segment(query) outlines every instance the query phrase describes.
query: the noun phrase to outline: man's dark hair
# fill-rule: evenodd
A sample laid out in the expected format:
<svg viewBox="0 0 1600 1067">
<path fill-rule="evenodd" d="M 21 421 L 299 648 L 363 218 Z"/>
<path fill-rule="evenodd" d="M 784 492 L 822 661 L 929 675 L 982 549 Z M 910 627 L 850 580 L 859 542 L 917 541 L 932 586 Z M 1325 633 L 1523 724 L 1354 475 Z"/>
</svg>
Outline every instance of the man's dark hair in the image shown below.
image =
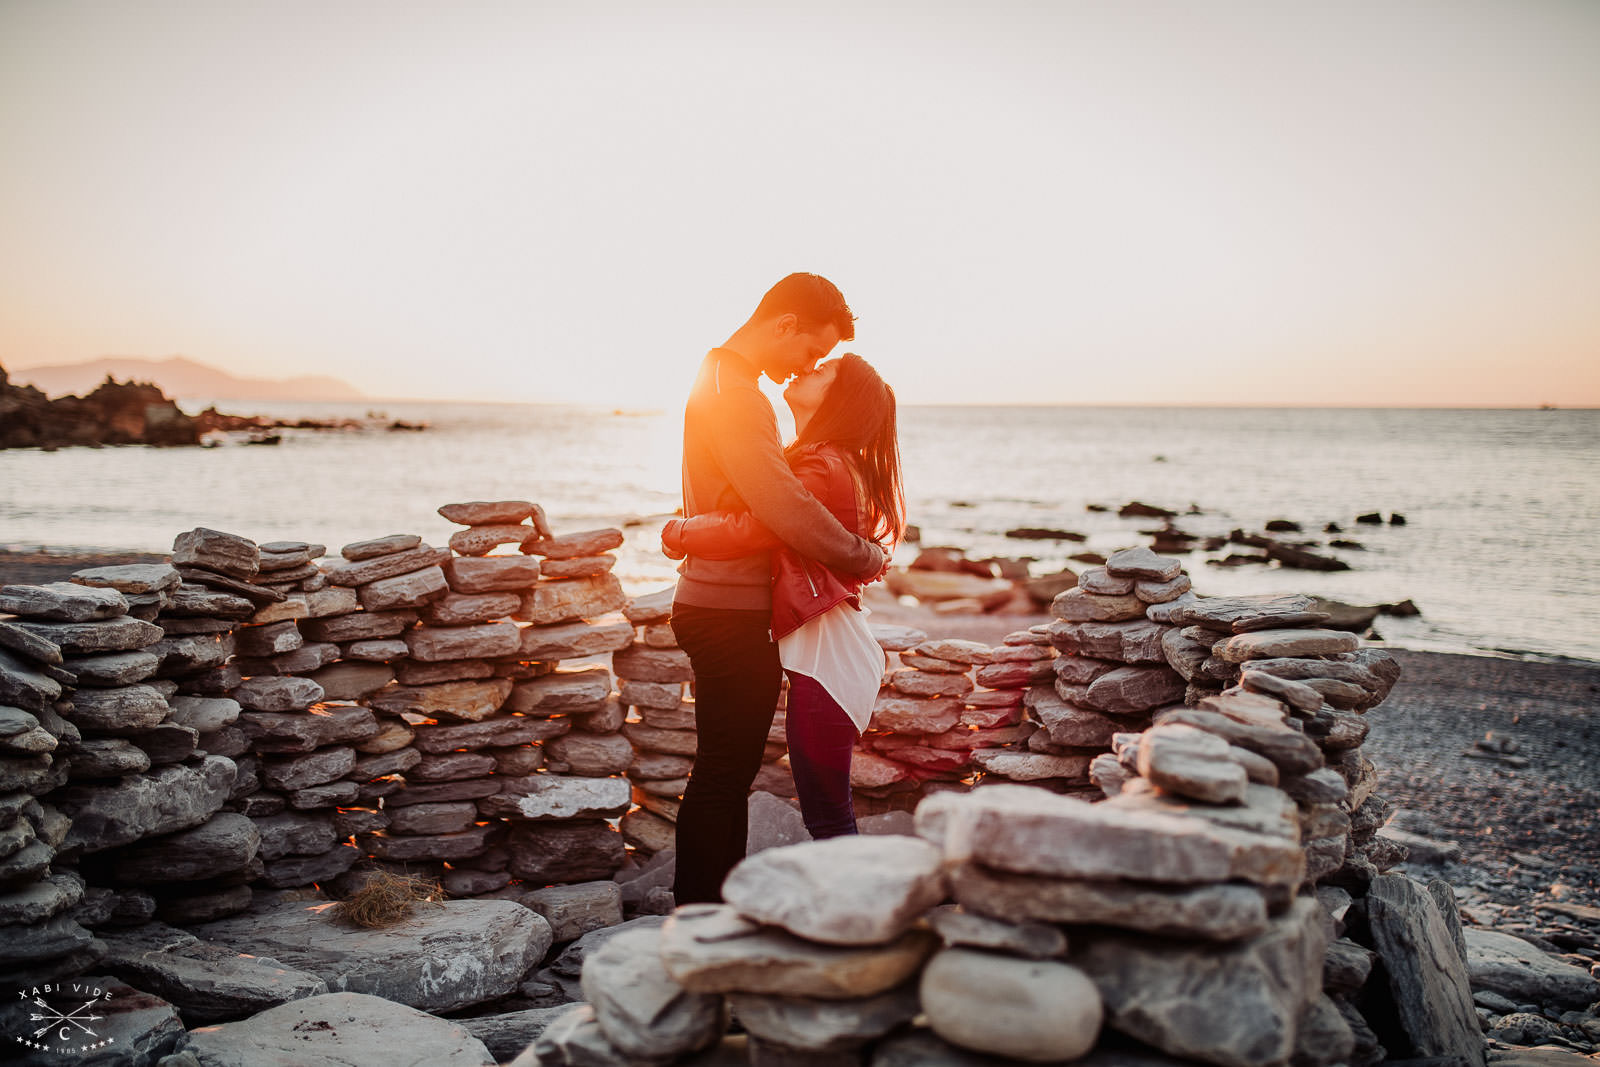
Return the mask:
<svg viewBox="0 0 1600 1067">
<path fill-rule="evenodd" d="M 830 323 L 836 327 L 841 341 L 853 341 L 855 317 L 838 288 L 822 276 L 813 273 L 797 272 L 784 278 L 766 292 L 752 316 L 752 321 L 761 321 L 789 313 L 795 314 L 802 331 L 813 332 Z"/>
</svg>

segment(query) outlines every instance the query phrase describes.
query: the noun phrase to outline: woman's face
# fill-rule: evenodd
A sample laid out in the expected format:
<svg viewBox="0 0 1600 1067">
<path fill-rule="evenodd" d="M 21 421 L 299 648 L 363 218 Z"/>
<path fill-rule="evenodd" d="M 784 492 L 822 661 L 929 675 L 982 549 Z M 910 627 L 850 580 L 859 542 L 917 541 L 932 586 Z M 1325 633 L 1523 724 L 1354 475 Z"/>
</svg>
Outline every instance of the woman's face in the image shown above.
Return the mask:
<svg viewBox="0 0 1600 1067">
<path fill-rule="evenodd" d="M 784 397 L 792 412 L 815 412 L 837 376 L 839 361 L 835 359 L 820 364 L 813 370 L 799 374 L 784 390 Z"/>
</svg>

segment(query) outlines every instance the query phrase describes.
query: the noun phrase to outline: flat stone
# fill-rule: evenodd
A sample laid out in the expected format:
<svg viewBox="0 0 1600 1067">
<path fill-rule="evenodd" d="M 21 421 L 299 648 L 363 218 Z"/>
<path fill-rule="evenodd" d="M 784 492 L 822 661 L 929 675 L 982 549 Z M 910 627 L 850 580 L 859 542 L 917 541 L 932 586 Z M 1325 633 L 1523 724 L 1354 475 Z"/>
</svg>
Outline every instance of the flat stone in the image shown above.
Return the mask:
<svg viewBox="0 0 1600 1067">
<path fill-rule="evenodd" d="M 0 649 L 0 702 L 36 711 L 47 708 L 62 696 L 62 684 L 31 663 Z"/>
<path fill-rule="evenodd" d="M 319 641 L 343 642 L 395 637 L 419 620 L 417 614 L 410 610 L 398 609 L 385 611 L 363 611 L 324 618 L 312 618 L 299 623 L 302 633 L 308 638 Z"/>
<path fill-rule="evenodd" d="M 559 736 L 571 728 L 565 720 L 547 720 L 511 715 L 458 724 L 418 726 L 414 731 L 414 743 L 420 751 L 431 754 L 517 745 L 525 745 Z"/>
<path fill-rule="evenodd" d="M 392 1002 L 392 998 L 340 991 L 297 999 L 236 1022 L 207 1027 L 191 1032 L 185 1049 L 200 1067 L 302 1067 L 307 1064 L 361 1064 L 391 1062 L 401 1049 L 407 1062 L 440 1067 L 492 1067 L 496 1062 L 482 1042 L 457 1023 Z"/>
<path fill-rule="evenodd" d="M 524 553 L 554 559 L 569 559 L 596 555 L 622 546 L 624 539 L 622 530 L 614 528 L 602 528 L 542 539 L 523 541 L 522 549 Z"/>
<path fill-rule="evenodd" d="M 1469 985 L 1467 967 L 1455 951 L 1449 930 L 1425 887 L 1401 875 L 1381 875 L 1371 880 L 1366 900 L 1374 947 L 1383 962 L 1393 1006 L 1415 1053 L 1421 1056 L 1461 1057 L 1471 1065 L 1484 1064 L 1484 1045 Z"/>
<path fill-rule="evenodd" d="M 1313 687 L 1297 681 L 1260 671 L 1247 669 L 1241 673 L 1239 684 L 1246 690 L 1276 698 L 1304 712 L 1315 714 L 1323 705 L 1323 694 Z"/>
<path fill-rule="evenodd" d="M 1144 731 L 1138 748 L 1137 767 L 1139 774 L 1165 791 L 1209 803 L 1230 803 L 1243 801 L 1249 778 L 1243 766 L 1229 759 L 1229 743 L 1196 727 L 1177 724 L 1166 724 Z"/>
<path fill-rule="evenodd" d="M 301 755 L 280 759 L 267 759 L 262 761 L 260 767 L 261 780 L 264 785 L 279 792 L 288 792 L 327 783 L 343 777 L 354 765 L 357 757 L 354 749 L 346 746 L 331 746 Z"/>
<path fill-rule="evenodd" d="M 146 775 L 129 776 L 112 785 L 70 785 L 54 794 L 52 800 L 73 822 L 62 846 L 62 851 L 71 854 L 94 852 L 131 843 L 145 837 L 187 829 L 205 822 L 221 808 L 232 788 L 237 769 L 232 759 L 209 755 L 195 763 L 163 767 Z"/>
<path fill-rule="evenodd" d="M 1254 659 L 1281 657 L 1302 657 L 1354 651 L 1360 647 L 1360 638 L 1354 634 L 1341 631 L 1302 628 L 1304 629 L 1261 630 L 1237 634 L 1213 647 L 1212 653 L 1227 662 L 1241 663 Z"/>
<path fill-rule="evenodd" d="M 609 622 L 573 622 L 547 626 L 528 626 L 522 630 L 519 656 L 527 659 L 544 660 L 574 659 L 611 652 L 624 648 L 634 640 L 634 626 L 624 619 Z"/>
<path fill-rule="evenodd" d="M 584 959 L 581 986 L 610 1045 L 626 1055 L 651 1060 L 681 1056 L 713 1044 L 721 1037 L 725 1022 L 721 997 L 714 994 L 689 992 L 669 975 L 661 960 L 661 927 L 634 927 L 617 932 Z"/>
<path fill-rule="evenodd" d="M 1089 684 L 1084 701 L 1096 709 L 1117 714 L 1127 714 L 1146 711 L 1181 700 L 1185 689 L 1184 681 L 1179 675 L 1165 667 L 1153 666 L 1148 667 L 1127 666 L 1117 668 L 1102 675 Z"/>
<path fill-rule="evenodd" d="M 541 565 L 541 575 L 546 578 L 555 579 L 591 577 L 611 572 L 614 568 L 618 559 L 613 555 L 605 555 L 582 557 L 566 560 L 545 559 Z"/>
<path fill-rule="evenodd" d="M 683 706 L 683 683 L 662 683 L 622 680 L 618 687 L 619 702 L 625 706 L 662 711 L 677 711 Z M 667 722 L 656 722 L 655 725 L 675 725 Z"/>
<path fill-rule="evenodd" d="M 452 589 L 462 594 L 482 594 L 499 591 L 524 592 L 531 588 L 540 577 L 541 567 L 539 560 L 527 556 L 454 557 L 443 564 L 445 575 Z"/>
<path fill-rule="evenodd" d="M 43 622 L 20 619 L 11 620 L 10 625 L 57 646 L 64 654 L 82 654 L 140 649 L 152 645 L 161 640 L 163 633 L 158 625 L 125 616 L 110 619 L 82 622 Z"/>
<path fill-rule="evenodd" d="M 339 551 L 346 561 L 358 562 L 399 553 L 414 549 L 421 545 L 420 535 L 410 534 L 395 534 L 348 544 Z"/>
<path fill-rule="evenodd" d="M 568 885 L 552 886 L 526 892 L 519 898 L 521 903 L 544 916 L 551 926 L 555 942 L 560 943 L 574 940 L 593 930 L 617 926 L 623 922 L 621 885 L 611 880 L 597 880 Z"/>
<path fill-rule="evenodd" d="M 1242 802 L 1225 806 L 1195 801 L 1160 790 L 1145 778 L 1132 778 L 1117 796 L 1107 801 L 1111 810 L 1191 817 L 1204 820 L 1220 827 L 1279 838 L 1291 843 L 1302 840 L 1300 828 L 1303 811 L 1284 792 L 1271 786 L 1247 784 Z"/>
<path fill-rule="evenodd" d="M 307 676 L 309 680 L 322 687 L 325 700 L 360 700 L 380 690 L 394 679 L 394 670 L 386 664 L 344 661 L 331 663 L 314 670 Z"/>
<path fill-rule="evenodd" d="M 1035 686 L 1027 690 L 1024 703 L 1033 719 L 1043 726 L 1054 744 L 1072 747 L 1096 748 L 1108 746 L 1113 734 L 1124 729 L 1124 725 L 1100 712 L 1063 701 L 1051 686 Z"/>
<path fill-rule="evenodd" d="M 292 619 L 260 625 L 244 626 L 235 631 L 236 650 L 243 656 L 267 657 L 301 648 L 305 640 Z"/>
<path fill-rule="evenodd" d="M 517 683 L 507 703 L 509 710 L 525 713 L 557 714 L 581 710 L 586 711 L 605 700 L 612 691 L 611 674 L 605 667 L 593 664 L 574 669 L 565 669 L 533 679 Z"/>
<path fill-rule="evenodd" d="M 1125 664 L 1158 664 L 1166 662 L 1160 641 L 1167 628 L 1148 619 L 1119 622 L 1070 622 L 1060 619 L 1049 625 L 1049 634 L 1052 644 L 1058 651 L 1087 657 L 1114 661 Z"/>
<path fill-rule="evenodd" d="M 341 838 L 335 831 L 333 822 L 326 816 L 286 812 L 253 819 L 259 839 L 258 853 L 263 860 L 272 861 L 292 855 L 321 855 L 333 849 Z"/>
<path fill-rule="evenodd" d="M 629 722 L 623 725 L 621 732 L 636 750 L 673 755 L 694 756 L 697 750 L 697 733 L 691 730 L 663 729 L 640 723 Z M 851 779 L 854 783 L 854 772 Z"/>
<path fill-rule="evenodd" d="M 972 678 L 964 674 L 933 673 L 908 669 L 897 669 L 888 674 L 888 684 L 897 692 L 916 697 L 958 697 L 972 691 L 974 684 Z"/>
<path fill-rule="evenodd" d="M 421 835 L 453 833 L 468 829 L 478 820 L 477 805 L 472 800 L 414 805 L 393 809 L 386 829 L 392 833 Z"/>
<path fill-rule="evenodd" d="M 1103 565 L 1086 569 L 1078 577 L 1078 587 L 1092 594 L 1108 596 L 1126 596 L 1133 593 L 1135 582 L 1134 578 L 1113 576 Z"/>
<path fill-rule="evenodd" d="M 521 602 L 521 596 L 514 592 L 463 593 L 458 590 L 427 604 L 421 611 L 424 622 L 432 626 L 468 626 L 507 618 L 517 610 Z M 449 568 L 447 564 L 446 571 L 448 580 Z"/>
<path fill-rule="evenodd" d="M 508 500 L 504 501 L 476 501 L 447 504 L 437 508 L 437 513 L 452 523 L 469 526 L 499 524 L 521 524 L 535 514 L 536 506 L 532 501 Z"/>
<path fill-rule="evenodd" d="M 431 1012 L 450 1011 L 505 995 L 514 989 L 526 971 L 539 960 L 552 943 L 548 923 L 522 906 L 504 901 L 451 901 L 416 908 L 409 917 L 392 926 L 372 929 L 344 925 L 323 906 L 291 902 L 257 905 L 252 913 L 201 926 L 194 931 L 201 939 L 320 976 L 331 988 L 366 993 Z"/>
<path fill-rule="evenodd" d="M 479 802 L 480 810 L 487 816 L 533 821 L 615 817 L 623 814 L 631 804 L 630 786 L 625 778 L 585 778 L 554 775 L 535 775 L 520 780 L 525 785 L 514 793 L 503 792 Z"/>
<path fill-rule="evenodd" d="M 305 619 L 319 619 L 352 613 L 360 610 L 359 598 L 353 588 L 338 586 L 327 586 L 319 589 L 305 591 L 303 597 L 306 607 Z"/>
<path fill-rule="evenodd" d="M 885 946 L 824 945 L 806 941 L 778 929 L 762 927 L 740 917 L 731 906 L 698 904 L 679 907 L 662 927 L 661 958 L 669 974 L 688 990 L 707 993 L 734 992 L 838 1000 L 877 995 L 900 985 L 918 971 L 938 942 L 929 931 L 913 928 Z"/>
<path fill-rule="evenodd" d="M 382 664 L 387 661 L 405 658 L 408 654 L 408 649 L 404 641 L 396 638 L 352 641 L 343 647 L 343 655 L 346 661 L 355 660 Z M 389 681 L 393 679 L 393 673 L 391 669 Z"/>
<path fill-rule="evenodd" d="M 451 558 L 449 551 L 422 544 L 411 548 L 353 561 L 334 562 L 325 568 L 324 572 L 331 585 L 359 587 L 381 581 L 433 570 Z"/>
<path fill-rule="evenodd" d="M 1115 596 L 1092 593 L 1080 586 L 1063 591 L 1053 599 L 1050 609 L 1052 615 L 1059 619 L 1074 622 L 1100 621 L 1112 622 L 1144 618 L 1145 604 L 1134 595 Z"/>
<path fill-rule="evenodd" d="M 1087 976 L 1077 968 L 1061 962 L 1017 959 L 964 948 L 947 948 L 934 955 L 922 972 L 919 987 L 921 1008 L 933 1030 L 948 1042 L 977 1051 L 1031 1061 L 1073 1060 L 1088 1052 L 1098 1039 L 1103 1013 L 1100 995 Z"/>
<path fill-rule="evenodd" d="M 255 855 L 260 842 L 260 834 L 252 820 L 242 815 L 220 811 L 202 825 L 191 829 L 142 840 L 122 850 L 115 859 L 115 875 L 119 881 L 136 884 L 184 882 L 198 881 L 244 870 Z"/>
<path fill-rule="evenodd" d="M 353 847 L 340 845 L 326 852 L 312 856 L 290 856 L 265 863 L 261 881 L 271 888 L 293 888 L 328 883 L 347 871 L 363 858 L 363 852 Z"/>
<path fill-rule="evenodd" d="M 111 618 L 127 614 L 128 603 L 121 593 L 114 589 L 93 587 L 67 582 L 56 582 L 40 585 L 13 584 L 0 586 L 0 611 L 34 619 L 67 622 L 80 622 Z"/>
<path fill-rule="evenodd" d="M 974 678 L 978 686 L 994 689 L 1021 688 L 1052 680 L 1053 674 L 1052 660 L 1048 658 L 1034 658 L 1026 660 L 1006 660 L 979 667 Z"/>
<path fill-rule="evenodd" d="M 132 684 L 145 680 L 155 673 L 160 664 L 160 658 L 149 651 L 136 650 L 64 658 L 63 667 L 75 675 L 79 685 L 108 687 Z"/>
<path fill-rule="evenodd" d="M 1171 610 L 1171 620 L 1178 625 L 1195 625 L 1226 633 L 1235 633 L 1258 628 L 1263 624 L 1292 619 L 1298 620 L 1315 611 L 1316 599 L 1303 594 L 1280 595 L 1259 595 L 1197 598 Z"/>
<path fill-rule="evenodd" d="M 65 717 L 84 730 L 105 734 L 127 734 L 154 726 L 166 719 L 171 709 L 159 690 L 145 685 L 132 685 L 109 689 L 82 688 L 72 693 L 72 709 Z"/>
<path fill-rule="evenodd" d="M 1111 576 L 1163 582 L 1175 579 L 1182 571 L 1182 562 L 1175 558 L 1160 556 L 1147 547 L 1140 546 L 1119 551 L 1113 554 L 1104 566 Z"/>
<path fill-rule="evenodd" d="M 247 598 L 225 590 L 219 590 L 191 582 L 185 582 L 169 594 L 167 606 L 162 611 L 163 618 L 215 617 L 220 619 L 235 620 L 248 619 L 256 610 L 254 603 Z"/>
<path fill-rule="evenodd" d="M 75 572 L 71 577 L 71 581 L 81 585 L 113 589 L 125 594 L 157 593 L 175 589 L 182 579 L 172 564 L 128 564 L 89 568 Z"/>
<path fill-rule="evenodd" d="M 363 755 L 357 759 L 347 776 L 356 781 L 367 781 L 407 771 L 421 761 L 423 754 L 414 748 L 402 747 L 384 753 Z"/>
<path fill-rule="evenodd" d="M 782 928 L 808 940 L 832 944 L 885 944 L 901 936 L 922 913 L 945 897 L 941 849 L 930 843 L 913 837 L 866 837 L 852 835 L 764 850 L 748 857 L 731 870 L 723 886 L 724 899 L 745 918 Z"/>
<path fill-rule="evenodd" d="M 325 693 L 321 686 L 307 678 L 283 676 L 259 676 L 247 679 L 231 694 L 241 707 L 251 711 L 286 712 L 303 710 L 324 699 Z"/>
<path fill-rule="evenodd" d="M 1053 755 L 1044 753 L 1016 752 L 999 749 L 978 749 L 972 753 L 972 763 L 990 775 L 1015 781 L 1038 781 L 1050 779 L 1077 779 L 1087 781 L 1090 757 L 1086 755 Z"/>
<path fill-rule="evenodd" d="M 571 732 L 547 741 L 545 747 L 551 759 L 566 763 L 571 774 L 589 777 L 601 777 L 624 773 L 632 762 L 634 753 L 631 743 L 620 734 L 598 734 L 583 732 Z"/>
<path fill-rule="evenodd" d="M 961 720 L 964 705 L 960 697 L 945 697 L 921 698 L 883 693 L 877 698 L 874 705 L 871 722 L 871 729 L 891 731 L 898 734 L 939 734 L 951 729 Z"/>
<path fill-rule="evenodd" d="M 409 836 L 382 832 L 365 835 L 358 840 L 359 845 L 377 859 L 397 863 L 422 862 L 450 862 L 468 859 L 481 855 L 489 845 L 489 838 L 497 833 L 497 827 L 485 824 L 454 832 Z"/>
<path fill-rule="evenodd" d="M 508 836 L 509 870 L 522 880 L 544 884 L 582 882 L 612 877 L 623 865 L 625 852 L 622 834 L 603 820 L 517 822 Z"/>
<path fill-rule="evenodd" d="M 1043 959 L 1064 956 L 1067 950 L 1067 938 L 1058 926 L 1044 922 L 1020 921 L 980 914 L 953 904 L 934 908 L 927 913 L 926 919 L 948 948 L 960 946 L 990 950 L 1029 959 Z"/>
<path fill-rule="evenodd" d="M 125 775 L 142 773 L 151 767 L 151 759 L 144 750 L 124 738 L 92 738 L 79 741 L 71 751 L 70 777 L 73 781 L 101 778 L 119 778 Z"/>
<path fill-rule="evenodd" d="M 1294 1048 L 1298 1020 L 1321 991 L 1322 960 L 1329 940 L 1324 912 L 1314 900 L 1298 898 L 1256 938 L 1226 946 L 1166 944 L 1136 935 L 1089 934 L 1070 959 L 1088 975 L 1104 1000 L 1107 1026 L 1171 1054 L 1212 1063 L 1264 1066 L 1286 1062 Z"/>
<path fill-rule="evenodd" d="M 617 576 L 608 573 L 582 578 L 552 580 L 542 579 L 524 597 L 516 618 L 537 625 L 547 625 L 575 620 L 595 618 L 621 609 L 628 603 Z"/>
<path fill-rule="evenodd" d="M 236 722 L 251 739 L 253 745 L 258 752 L 269 754 L 307 752 L 328 745 L 351 743 L 373 737 L 378 731 L 378 721 L 370 710 L 365 707 L 320 705 L 303 712 L 242 712 Z"/>
<path fill-rule="evenodd" d="M 917 834 L 943 843 L 949 861 L 971 858 L 998 870 L 1090 880 L 1124 879 L 1185 884 L 1238 879 L 1264 885 L 1298 886 L 1304 871 L 1304 855 L 1293 841 L 1218 826 L 1202 819 L 1114 808 L 1109 803 L 1095 804 L 1025 786 L 995 785 L 966 794 L 940 793 L 927 797 L 916 811 Z"/>
<path fill-rule="evenodd" d="M 834 1000 L 741 993 L 730 993 L 727 999 L 741 1025 L 758 1039 L 789 1050 L 821 1054 L 849 1053 L 911 1020 L 920 1011 L 916 984 L 909 983 L 874 996 L 845 1000 Z"/>
<path fill-rule="evenodd" d="M 1188 575 L 1181 573 L 1172 579 L 1161 581 L 1143 580 L 1136 582 L 1134 590 L 1136 596 L 1147 605 L 1153 605 L 1174 602 L 1192 589 L 1192 581 Z"/>
<path fill-rule="evenodd" d="M 61 649 L 57 644 L 33 633 L 9 620 L 0 619 L 0 651 L 7 650 L 19 654 L 24 661 L 32 661 L 36 664 L 62 664 L 63 660 Z"/>
<path fill-rule="evenodd" d="M 1266 897 L 1259 888 L 1238 884 L 1199 885 L 1191 888 L 1125 881 L 1081 881 L 1008 873 L 965 862 L 949 872 L 955 900 L 969 911 L 999 919 L 1116 927 L 1169 937 L 1233 942 L 1265 932 L 1268 922 Z"/>
<path fill-rule="evenodd" d="M 414 608 L 446 594 L 448 587 L 441 568 L 435 566 L 375 581 L 359 586 L 358 599 L 365 610 L 374 611 L 401 608 Z"/>
<path fill-rule="evenodd" d="M 1157 724 L 1178 723 L 1193 726 L 1214 734 L 1229 743 L 1256 753 L 1272 761 L 1282 774 L 1303 774 L 1323 766 L 1324 756 L 1313 739 L 1284 725 L 1253 725 L 1240 722 L 1218 712 L 1180 707 L 1165 709 L 1156 713 L 1154 720 Z"/>
<path fill-rule="evenodd" d="M 408 712 L 433 717 L 441 716 L 466 721 L 480 721 L 494 714 L 504 706 L 512 694 L 514 683 L 508 677 L 443 683 L 436 685 L 411 687 L 392 685 L 378 691 L 369 698 L 369 705 L 375 710 L 394 715 Z"/>
<path fill-rule="evenodd" d="M 1467 950 L 1467 962 L 1472 989 L 1496 992 L 1520 1004 L 1532 1003 L 1570 1010 L 1583 1011 L 1600 997 L 1600 981 L 1581 968 L 1547 954 L 1522 939 L 1506 933 L 1467 926 L 1463 931 Z"/>
<path fill-rule="evenodd" d="M 492 773 L 495 763 L 494 757 L 483 753 L 463 752 L 424 755 L 407 774 L 407 780 L 417 782 L 440 782 L 472 778 Z"/>
<path fill-rule="evenodd" d="M 522 545 L 527 539 L 536 535 L 535 529 L 528 524 L 504 523 L 500 524 L 478 525 L 452 533 L 448 542 L 449 548 L 459 555 L 473 557 L 486 555 L 501 545 Z"/>
<path fill-rule="evenodd" d="M 452 627 L 423 627 L 407 631 L 404 637 L 411 656 L 415 659 L 427 662 L 482 658 L 492 658 L 517 653 L 520 641 L 520 630 L 513 622 L 503 622 L 477 625 Z"/>
<path fill-rule="evenodd" d="M 259 551 L 255 542 L 241 536 L 201 527 L 177 535 L 174 541 L 171 561 L 174 566 L 195 565 L 240 578 L 248 578 L 258 573 Z"/>
<path fill-rule="evenodd" d="M 101 934 L 108 950 L 101 966 L 178 1006 L 195 1023 L 209 1023 L 261 1012 L 284 1002 L 327 993 L 327 984 L 318 976 L 282 966 L 275 960 L 257 958 L 197 940 L 193 935 L 159 922 L 134 929 Z"/>
<path fill-rule="evenodd" d="M 483 778 L 448 781 L 429 784 L 406 781 L 400 790 L 384 793 L 373 793 L 371 797 L 382 796 L 387 810 L 416 804 L 452 801 L 466 799 L 475 799 L 491 795 L 498 791 L 503 783 L 497 779 Z"/>
<path fill-rule="evenodd" d="M 85 887 L 84 880 L 73 871 L 59 871 L 21 887 L 0 892 L 0 925 L 39 924 L 77 904 L 83 896 Z"/>
</svg>

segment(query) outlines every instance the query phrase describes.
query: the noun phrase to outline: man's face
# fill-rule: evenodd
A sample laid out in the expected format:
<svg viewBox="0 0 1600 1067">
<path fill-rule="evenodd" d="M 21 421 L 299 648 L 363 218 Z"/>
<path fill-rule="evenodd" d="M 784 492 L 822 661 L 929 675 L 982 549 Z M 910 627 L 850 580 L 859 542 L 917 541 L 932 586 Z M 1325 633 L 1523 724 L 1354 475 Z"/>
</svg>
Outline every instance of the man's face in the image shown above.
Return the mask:
<svg viewBox="0 0 1600 1067">
<path fill-rule="evenodd" d="M 794 375 L 810 371 L 838 345 L 840 339 L 837 327 L 830 323 L 817 328 L 815 332 L 809 332 L 796 327 L 783 331 L 772 346 L 765 368 L 766 375 L 775 383 L 782 384 Z"/>
</svg>

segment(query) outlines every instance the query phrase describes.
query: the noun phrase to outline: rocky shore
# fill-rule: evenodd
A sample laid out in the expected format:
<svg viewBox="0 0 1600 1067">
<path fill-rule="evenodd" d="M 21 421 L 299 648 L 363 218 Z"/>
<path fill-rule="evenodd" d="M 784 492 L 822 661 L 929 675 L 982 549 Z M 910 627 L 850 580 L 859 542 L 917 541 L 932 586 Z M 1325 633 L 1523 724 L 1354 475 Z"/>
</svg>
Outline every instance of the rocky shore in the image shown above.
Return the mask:
<svg viewBox="0 0 1600 1067">
<path fill-rule="evenodd" d="M 1597 668 L 1364 649 L 1305 597 L 1195 599 L 1179 564 L 1142 548 L 1119 553 L 1052 598 L 1050 615 L 959 615 L 879 601 L 873 624 L 894 662 L 852 778 L 871 838 L 802 845 L 779 718 L 751 806 L 754 853 L 729 881 L 726 907 L 671 910 L 669 829 L 694 728 L 691 681 L 656 596 L 627 600 L 608 573 L 617 530 L 551 537 L 527 502 L 447 505 L 440 514 L 465 526 L 442 551 L 403 535 L 347 546 L 332 564 L 310 543 L 264 545 L 203 529 L 179 536 L 171 563 L 78 574 L 84 585 L 49 586 L 49 558 L 0 560 L 5 629 L 7 811 L 3 959 L 8 980 L 37 983 L 0 1017 L 0 1033 L 23 1033 L 25 1011 L 62 1014 L 63 990 L 114 1006 L 119 1047 L 82 1047 L 89 1063 L 383 1063 L 400 1046 L 429 1063 L 1005 1063 L 1324 1065 L 1416 1058 L 1481 1065 L 1516 1047 L 1595 1053 L 1600 939 L 1595 857 Z M 326 909 L 386 871 L 416 871 L 443 887 L 396 926 L 362 932 Z"/>
</svg>

